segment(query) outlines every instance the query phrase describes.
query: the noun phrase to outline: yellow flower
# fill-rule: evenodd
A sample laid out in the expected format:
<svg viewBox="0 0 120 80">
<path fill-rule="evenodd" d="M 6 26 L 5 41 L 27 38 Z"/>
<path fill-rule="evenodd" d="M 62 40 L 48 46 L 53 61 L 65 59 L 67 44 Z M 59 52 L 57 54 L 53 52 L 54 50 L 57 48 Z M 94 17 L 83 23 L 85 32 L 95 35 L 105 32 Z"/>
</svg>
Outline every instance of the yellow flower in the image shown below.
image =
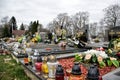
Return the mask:
<svg viewBox="0 0 120 80">
<path fill-rule="evenodd" d="M 100 56 L 97 57 L 98 62 L 104 61 L 102 60 L 104 59 Z"/>
<path fill-rule="evenodd" d="M 116 58 L 112 57 L 110 57 L 110 60 L 118 60 Z"/>
<path fill-rule="evenodd" d="M 34 38 L 35 41 L 37 41 L 37 38 Z"/>
<path fill-rule="evenodd" d="M 80 58 L 83 58 L 83 55 L 81 54 L 79 54 Z"/>
</svg>

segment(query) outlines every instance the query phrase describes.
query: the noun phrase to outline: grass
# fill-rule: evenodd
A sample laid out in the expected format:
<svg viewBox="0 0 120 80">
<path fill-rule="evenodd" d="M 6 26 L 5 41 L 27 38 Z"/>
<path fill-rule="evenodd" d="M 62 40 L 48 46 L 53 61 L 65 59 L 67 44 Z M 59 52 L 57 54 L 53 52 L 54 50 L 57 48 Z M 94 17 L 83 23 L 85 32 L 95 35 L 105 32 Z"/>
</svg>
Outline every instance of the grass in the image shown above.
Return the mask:
<svg viewBox="0 0 120 80">
<path fill-rule="evenodd" d="M 12 58 L 11 55 L 0 55 L 0 80 L 30 80 L 29 76 L 28 78 L 27 76 L 24 71 L 24 70 L 21 66 L 20 64 L 16 63 L 17 62 L 13 59 Z M 5 62 L 4 59 L 6 58 L 11 58 L 11 60 L 9 62 Z"/>
</svg>

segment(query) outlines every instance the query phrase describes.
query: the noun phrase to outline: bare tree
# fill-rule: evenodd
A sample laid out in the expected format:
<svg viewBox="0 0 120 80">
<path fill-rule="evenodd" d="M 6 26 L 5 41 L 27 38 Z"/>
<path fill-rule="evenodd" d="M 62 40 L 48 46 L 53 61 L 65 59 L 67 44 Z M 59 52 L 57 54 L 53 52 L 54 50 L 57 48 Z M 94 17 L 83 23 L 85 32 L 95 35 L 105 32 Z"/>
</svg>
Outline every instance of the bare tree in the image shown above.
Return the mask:
<svg viewBox="0 0 120 80">
<path fill-rule="evenodd" d="M 60 29 L 65 28 L 66 28 L 68 24 L 68 19 L 69 17 L 67 13 L 61 13 L 59 14 L 58 14 L 56 19 L 55 19 L 57 23 L 58 21 L 58 25 L 62 28 Z"/>
<path fill-rule="evenodd" d="M 105 34 L 105 30 L 108 30 L 108 27 L 106 27 L 106 23 L 105 23 L 104 19 L 101 19 L 99 22 L 100 28 L 100 32 L 104 34 Z"/>
<path fill-rule="evenodd" d="M 71 21 L 72 23 L 70 16 L 69 17 L 67 13 L 62 13 L 58 14 L 56 18 L 51 22 L 48 24 L 49 28 L 51 31 L 55 31 L 56 34 L 56 29 L 58 33 L 60 29 L 65 29 L 67 32 L 68 35 L 70 30 L 71 32 L 70 28 L 71 30 L 70 26 L 71 28 Z"/>
<path fill-rule="evenodd" d="M 59 33 L 60 29 L 65 29 L 66 30 L 66 34 L 67 36 L 72 35 L 76 33 L 76 30 L 80 30 L 82 28 L 86 26 L 86 24 L 88 24 L 89 13 L 87 12 L 78 12 L 80 13 L 76 13 L 74 16 L 70 17 L 67 13 L 62 13 L 58 14 L 56 18 L 51 22 L 48 24 L 48 26 L 51 31 L 55 31 L 55 32 Z"/>
<path fill-rule="evenodd" d="M 105 22 L 108 27 L 115 27 L 116 26 L 118 21 L 120 18 L 120 6 L 117 4 L 113 4 L 115 5 L 111 5 L 104 9 L 105 14 L 104 17 Z"/>
<path fill-rule="evenodd" d="M 47 25 L 49 30 L 52 32 L 55 32 L 55 30 L 58 26 L 59 28 L 59 25 L 57 21 L 55 20 L 52 21 Z"/>
<path fill-rule="evenodd" d="M 91 23 L 90 26 L 90 35 L 92 36 L 96 36 L 97 34 L 97 25 L 98 25 L 96 21 L 95 23 Z"/>
<path fill-rule="evenodd" d="M 1 23 L 4 24 L 8 23 L 8 21 L 9 17 L 7 16 L 6 16 L 1 19 Z"/>
<path fill-rule="evenodd" d="M 73 17 L 72 15 L 72 23 L 74 27 L 74 32 L 76 32 L 76 30 L 79 30 L 83 28 L 88 24 L 89 20 L 89 13 L 87 12 L 80 12 L 76 13 Z"/>
</svg>

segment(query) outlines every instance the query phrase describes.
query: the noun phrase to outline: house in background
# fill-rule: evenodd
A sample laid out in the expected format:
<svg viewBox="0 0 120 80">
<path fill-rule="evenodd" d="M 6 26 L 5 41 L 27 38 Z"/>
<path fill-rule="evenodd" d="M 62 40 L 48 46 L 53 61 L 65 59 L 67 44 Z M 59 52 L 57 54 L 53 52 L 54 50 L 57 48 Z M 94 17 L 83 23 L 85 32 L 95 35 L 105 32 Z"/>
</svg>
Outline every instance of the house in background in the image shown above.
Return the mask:
<svg viewBox="0 0 120 80">
<path fill-rule="evenodd" d="M 14 37 L 19 37 L 25 34 L 26 30 L 14 30 L 13 29 L 12 34 Z"/>
</svg>

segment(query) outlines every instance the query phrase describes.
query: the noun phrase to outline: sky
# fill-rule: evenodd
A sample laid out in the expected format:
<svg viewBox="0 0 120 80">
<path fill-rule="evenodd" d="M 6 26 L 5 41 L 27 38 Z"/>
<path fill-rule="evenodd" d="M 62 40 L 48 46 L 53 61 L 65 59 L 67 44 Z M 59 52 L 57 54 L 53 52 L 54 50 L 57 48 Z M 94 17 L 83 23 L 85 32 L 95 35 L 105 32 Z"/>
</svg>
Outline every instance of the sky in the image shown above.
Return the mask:
<svg viewBox="0 0 120 80">
<path fill-rule="evenodd" d="M 116 4 L 120 4 L 120 0 L 0 0 L 0 21 L 3 17 L 8 16 L 10 19 L 12 16 L 16 16 L 15 17 L 17 21 L 17 24 L 20 25 L 22 23 L 29 25 L 30 21 L 39 20 L 40 23 L 43 24 L 44 27 L 46 27 L 48 23 L 52 21 L 55 17 L 56 18 L 59 13 L 68 13 L 70 16 L 75 14 L 76 13 L 80 11 L 88 11 L 90 15 L 90 19 L 89 17 L 90 22 L 98 22 L 102 17 L 103 19 L 104 12 L 103 14 L 103 9 L 109 6 L 109 5 Z"/>
</svg>

